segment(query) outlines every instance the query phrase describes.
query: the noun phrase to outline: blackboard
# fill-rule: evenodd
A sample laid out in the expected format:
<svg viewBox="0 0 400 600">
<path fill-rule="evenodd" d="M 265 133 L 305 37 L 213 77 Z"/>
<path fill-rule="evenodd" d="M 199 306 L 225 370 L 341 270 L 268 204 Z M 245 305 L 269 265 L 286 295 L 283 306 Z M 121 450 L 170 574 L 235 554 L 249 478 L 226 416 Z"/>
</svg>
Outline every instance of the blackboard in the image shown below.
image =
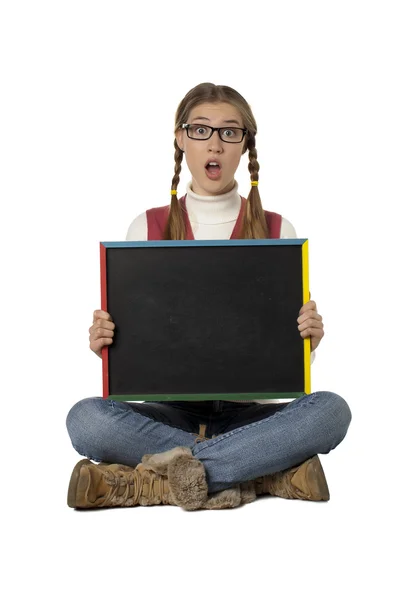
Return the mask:
<svg viewBox="0 0 400 600">
<path fill-rule="evenodd" d="M 113 344 L 103 349 L 103 396 L 123 401 L 202 400 L 252 400 L 264 398 L 294 398 L 310 391 L 310 341 L 301 339 L 297 321 L 300 308 L 309 299 L 308 276 L 308 239 L 270 240 L 100 242 L 101 292 L 101 308 L 111 314 L 116 326 Z"/>
</svg>

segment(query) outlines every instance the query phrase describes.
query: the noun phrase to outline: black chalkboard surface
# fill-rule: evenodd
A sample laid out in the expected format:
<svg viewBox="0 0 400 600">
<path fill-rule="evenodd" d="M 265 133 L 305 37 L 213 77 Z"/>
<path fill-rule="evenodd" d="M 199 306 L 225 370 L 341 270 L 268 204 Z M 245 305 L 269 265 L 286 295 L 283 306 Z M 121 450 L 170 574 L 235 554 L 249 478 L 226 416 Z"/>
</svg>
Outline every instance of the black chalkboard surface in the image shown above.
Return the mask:
<svg viewBox="0 0 400 600">
<path fill-rule="evenodd" d="M 308 278 L 308 241 L 304 239 L 264 240 L 105 242 L 100 243 L 102 308 L 111 314 L 116 326 L 113 344 L 103 349 L 103 396 L 123 401 L 202 400 L 219 400 L 275 398 L 294 398 L 310 391 L 310 342 L 299 335 L 297 319 L 300 308 L 309 299 Z"/>
</svg>

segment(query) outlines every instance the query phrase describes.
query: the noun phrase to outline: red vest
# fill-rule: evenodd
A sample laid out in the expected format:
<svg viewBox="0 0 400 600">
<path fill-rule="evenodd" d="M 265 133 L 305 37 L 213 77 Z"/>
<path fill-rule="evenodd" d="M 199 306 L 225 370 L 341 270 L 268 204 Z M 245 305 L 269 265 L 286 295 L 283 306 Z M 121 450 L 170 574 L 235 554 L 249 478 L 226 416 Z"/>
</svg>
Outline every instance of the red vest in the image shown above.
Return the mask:
<svg viewBox="0 0 400 600">
<path fill-rule="evenodd" d="M 146 210 L 148 227 L 148 240 L 162 240 L 165 228 L 167 223 L 169 212 L 169 206 L 162 207 Z M 265 211 L 268 228 L 270 238 L 280 238 L 281 225 L 282 219 L 281 215 L 273 212 Z M 186 195 L 179 200 L 184 210 L 184 215 L 186 230 L 186 240 L 194 240 L 193 232 L 186 209 Z M 242 202 L 241 209 L 230 239 L 238 239 L 241 229 L 245 204 L 246 204 L 246 199 L 242 197 Z"/>
</svg>

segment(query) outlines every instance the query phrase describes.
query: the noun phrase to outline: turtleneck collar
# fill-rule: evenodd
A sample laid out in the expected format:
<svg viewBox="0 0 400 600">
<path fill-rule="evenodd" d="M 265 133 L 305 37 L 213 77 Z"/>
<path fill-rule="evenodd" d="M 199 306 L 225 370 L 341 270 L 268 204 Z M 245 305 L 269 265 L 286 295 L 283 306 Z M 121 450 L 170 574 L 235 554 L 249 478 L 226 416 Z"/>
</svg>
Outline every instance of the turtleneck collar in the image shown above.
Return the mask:
<svg viewBox="0 0 400 600">
<path fill-rule="evenodd" d="M 237 181 L 231 191 L 222 195 L 212 196 L 204 196 L 196 194 L 191 189 L 192 183 L 190 182 L 187 186 L 186 207 L 190 221 L 194 223 L 210 225 L 232 222 L 237 220 L 241 206 L 241 198 L 238 192 L 238 186 Z"/>
</svg>

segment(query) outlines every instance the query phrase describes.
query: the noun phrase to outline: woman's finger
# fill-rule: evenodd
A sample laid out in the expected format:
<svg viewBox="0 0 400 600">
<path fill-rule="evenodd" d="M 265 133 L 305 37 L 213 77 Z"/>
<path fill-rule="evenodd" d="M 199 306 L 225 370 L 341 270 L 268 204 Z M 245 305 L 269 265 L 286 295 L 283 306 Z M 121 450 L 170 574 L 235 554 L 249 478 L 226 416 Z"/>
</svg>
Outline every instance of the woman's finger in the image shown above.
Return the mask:
<svg viewBox="0 0 400 600">
<path fill-rule="evenodd" d="M 314 319 L 309 319 L 299 324 L 298 327 L 299 331 L 303 331 L 307 329 L 313 328 L 318 329 L 323 329 L 323 324 L 322 320 Z"/>
</svg>

